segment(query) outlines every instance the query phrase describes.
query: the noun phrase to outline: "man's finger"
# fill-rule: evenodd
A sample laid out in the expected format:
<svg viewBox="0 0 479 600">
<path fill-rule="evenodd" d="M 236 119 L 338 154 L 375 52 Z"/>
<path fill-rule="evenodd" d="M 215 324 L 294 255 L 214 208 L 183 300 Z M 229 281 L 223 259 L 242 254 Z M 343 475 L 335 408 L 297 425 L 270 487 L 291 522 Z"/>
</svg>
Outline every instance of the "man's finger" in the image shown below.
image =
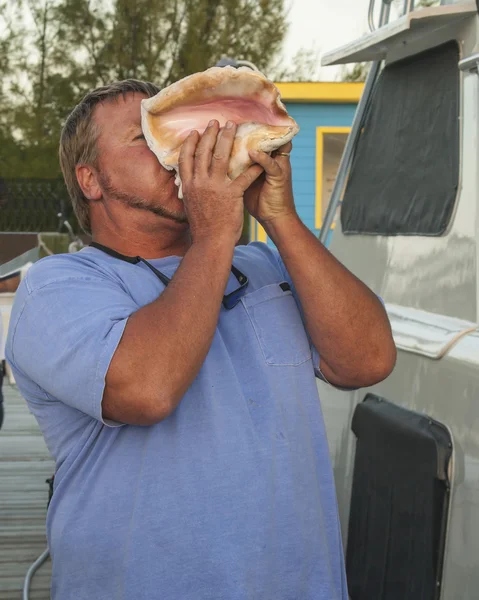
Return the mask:
<svg viewBox="0 0 479 600">
<path fill-rule="evenodd" d="M 280 147 L 275 151 L 273 153 L 273 157 L 275 157 L 280 153 L 291 153 L 293 146 L 291 141 L 290 141 Z M 286 158 L 288 157 L 283 157 Z"/>
<path fill-rule="evenodd" d="M 199 134 L 196 130 L 192 130 L 183 143 L 180 151 L 179 160 L 179 174 L 182 181 L 187 181 L 191 179 L 193 175 L 194 163 L 194 156 L 199 138 Z"/>
<path fill-rule="evenodd" d="M 259 165 L 257 164 L 250 167 L 243 173 L 236 178 L 232 184 L 236 186 L 244 192 L 253 184 L 264 171 L 264 169 Z"/>
<path fill-rule="evenodd" d="M 218 138 L 216 143 L 211 161 L 211 172 L 227 175 L 228 166 L 233 146 L 237 128 L 236 124 L 232 121 L 228 121 L 225 126 L 221 131 L 221 135 Z"/>
<path fill-rule="evenodd" d="M 267 175 L 272 177 L 276 177 L 280 176 L 283 172 L 280 166 L 276 161 L 276 160 L 269 156 L 267 153 L 259 151 L 250 151 L 249 155 L 253 161 L 263 167 Z"/>
<path fill-rule="evenodd" d="M 218 134 L 219 128 L 219 123 L 216 119 L 212 119 L 209 123 L 201 138 L 196 150 L 194 171 L 197 173 L 207 174 L 209 170 L 212 158 L 212 154 L 218 139 L 222 136 Z"/>
</svg>

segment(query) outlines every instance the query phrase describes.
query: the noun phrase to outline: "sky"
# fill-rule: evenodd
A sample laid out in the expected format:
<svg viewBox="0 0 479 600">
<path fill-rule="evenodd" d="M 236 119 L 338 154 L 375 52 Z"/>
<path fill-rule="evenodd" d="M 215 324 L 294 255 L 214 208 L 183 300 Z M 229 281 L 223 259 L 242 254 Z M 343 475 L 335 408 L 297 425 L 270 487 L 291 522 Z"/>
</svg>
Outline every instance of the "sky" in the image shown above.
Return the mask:
<svg viewBox="0 0 479 600">
<path fill-rule="evenodd" d="M 323 52 L 327 52 L 359 37 L 369 31 L 367 17 L 369 0 L 285 0 L 285 5 L 289 12 L 287 18 L 289 22 L 289 30 L 283 46 L 283 58 L 280 62 L 284 64 L 291 64 L 291 60 L 298 50 L 303 49 L 318 52 L 318 56 Z M 341 67 L 322 67 L 319 73 L 320 79 L 324 81 L 334 81 L 341 77 Z M 394 4 L 402 4 L 402 0 L 393 0 Z M 381 0 L 376 0 L 376 6 L 379 7 Z"/>
<path fill-rule="evenodd" d="M 300 48 L 313 49 L 322 52 L 326 52 L 355 39 L 368 31 L 367 14 L 370 0 L 288 0 L 285 5 L 290 6 L 289 18 L 290 26 L 284 46 L 284 56 L 287 63 Z M 321 68 L 320 76 L 321 80 L 330 81 L 336 80 L 339 75 L 339 69 L 335 67 Z"/>
</svg>

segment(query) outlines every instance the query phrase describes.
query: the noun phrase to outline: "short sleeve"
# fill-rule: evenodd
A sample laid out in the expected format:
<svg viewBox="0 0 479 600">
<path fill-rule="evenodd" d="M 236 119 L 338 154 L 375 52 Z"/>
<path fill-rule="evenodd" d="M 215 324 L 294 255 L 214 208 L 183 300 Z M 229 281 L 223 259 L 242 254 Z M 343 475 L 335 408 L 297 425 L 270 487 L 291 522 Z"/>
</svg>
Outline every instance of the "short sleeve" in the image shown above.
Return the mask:
<svg viewBox="0 0 479 600">
<path fill-rule="evenodd" d="M 58 400 L 103 422 L 101 405 L 105 384 L 105 379 L 111 360 L 120 341 L 129 316 L 139 308 L 120 285 L 111 280 L 93 277 L 66 277 L 34 289 L 28 287 L 28 276 L 18 290 L 12 315 L 7 344 L 7 358 L 19 378 L 18 384 L 21 390 L 21 378 L 28 378 L 43 390 L 50 399 Z"/>
<path fill-rule="evenodd" d="M 278 251 L 274 249 L 274 252 L 283 276 L 290 286 L 300 311 L 308 338 L 310 342 L 314 370 L 316 377 L 334 388 L 345 391 L 350 391 L 357 388 L 346 388 L 335 385 L 329 382 L 321 370 L 320 365 L 320 356 L 318 350 L 314 345 L 307 331 L 302 309 L 299 298 L 295 289 L 294 285 Z M 378 298 L 384 306 L 382 298 L 378 296 Z"/>
<path fill-rule="evenodd" d="M 312 360 L 315 376 L 322 381 L 335 388 L 340 390 L 344 390 L 347 388 L 343 388 L 330 383 L 321 370 L 320 362 L 321 363 L 320 355 L 317 349 L 313 343 L 307 331 L 304 317 L 300 301 L 293 283 L 278 251 L 274 250 L 275 255 L 284 278 L 289 284 L 291 288 L 294 297 L 301 313 L 301 315 L 309 341 L 312 355 Z"/>
</svg>

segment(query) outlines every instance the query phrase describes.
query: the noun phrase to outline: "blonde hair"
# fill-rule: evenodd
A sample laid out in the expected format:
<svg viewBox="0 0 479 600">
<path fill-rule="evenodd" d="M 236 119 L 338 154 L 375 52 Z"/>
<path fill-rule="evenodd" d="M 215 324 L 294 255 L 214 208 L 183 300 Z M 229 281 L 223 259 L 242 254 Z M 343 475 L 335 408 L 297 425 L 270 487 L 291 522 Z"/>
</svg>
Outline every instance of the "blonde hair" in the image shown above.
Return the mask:
<svg viewBox="0 0 479 600">
<path fill-rule="evenodd" d="M 161 90 L 152 83 L 129 79 L 98 88 L 85 96 L 68 117 L 63 127 L 60 139 L 59 158 L 62 172 L 75 214 L 80 225 L 87 233 L 91 233 L 88 199 L 84 196 L 76 176 L 76 165 L 81 164 L 88 164 L 96 167 L 98 156 L 97 140 L 99 132 L 93 120 L 93 113 L 96 106 L 100 103 L 136 92 L 143 94 L 150 98 L 155 95 Z"/>
</svg>

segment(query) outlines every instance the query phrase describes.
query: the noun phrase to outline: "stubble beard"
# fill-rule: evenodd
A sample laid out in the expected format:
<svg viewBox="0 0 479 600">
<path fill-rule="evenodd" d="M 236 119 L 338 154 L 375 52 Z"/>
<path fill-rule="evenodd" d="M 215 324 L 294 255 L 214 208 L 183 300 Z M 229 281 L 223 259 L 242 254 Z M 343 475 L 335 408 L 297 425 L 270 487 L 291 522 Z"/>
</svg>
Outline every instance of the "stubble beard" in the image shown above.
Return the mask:
<svg viewBox="0 0 479 600">
<path fill-rule="evenodd" d="M 112 183 L 110 178 L 105 174 L 100 172 L 98 175 L 99 182 L 104 193 L 105 193 L 111 198 L 123 203 L 129 207 L 147 211 L 159 216 L 173 221 L 180 224 L 185 224 L 188 222 L 185 212 L 178 212 L 169 210 L 163 206 L 155 204 L 139 196 L 131 195 L 116 188 Z"/>
</svg>

